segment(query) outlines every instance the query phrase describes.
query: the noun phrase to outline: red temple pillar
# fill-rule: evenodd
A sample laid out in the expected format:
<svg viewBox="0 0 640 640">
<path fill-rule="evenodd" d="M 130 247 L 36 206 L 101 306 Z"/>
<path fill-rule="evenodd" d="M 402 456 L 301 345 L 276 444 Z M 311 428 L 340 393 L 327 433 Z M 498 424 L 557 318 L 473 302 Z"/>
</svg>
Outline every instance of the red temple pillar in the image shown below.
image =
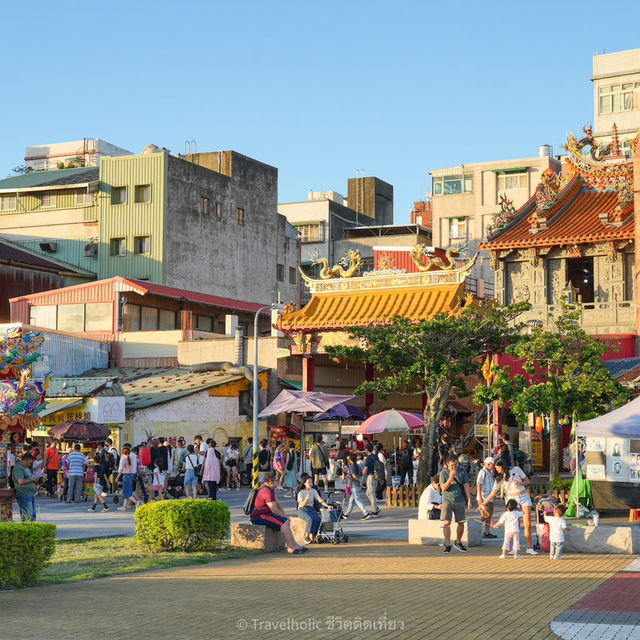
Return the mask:
<svg viewBox="0 0 640 640">
<path fill-rule="evenodd" d="M 315 361 L 313 356 L 305 356 L 302 360 L 302 381 L 303 391 L 314 391 L 315 383 Z"/>
</svg>

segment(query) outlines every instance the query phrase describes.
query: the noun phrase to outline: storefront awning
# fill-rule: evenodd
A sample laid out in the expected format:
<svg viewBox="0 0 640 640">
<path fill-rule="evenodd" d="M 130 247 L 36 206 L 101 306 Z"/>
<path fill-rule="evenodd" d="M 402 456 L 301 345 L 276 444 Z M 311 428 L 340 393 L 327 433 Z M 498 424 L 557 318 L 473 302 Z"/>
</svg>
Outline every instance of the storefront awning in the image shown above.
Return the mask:
<svg viewBox="0 0 640 640">
<path fill-rule="evenodd" d="M 47 399 L 45 409 L 37 414 L 41 418 L 51 415 L 69 408 L 75 407 L 83 404 L 84 400 L 83 398 L 64 399 L 55 398 L 57 399 Z"/>
</svg>

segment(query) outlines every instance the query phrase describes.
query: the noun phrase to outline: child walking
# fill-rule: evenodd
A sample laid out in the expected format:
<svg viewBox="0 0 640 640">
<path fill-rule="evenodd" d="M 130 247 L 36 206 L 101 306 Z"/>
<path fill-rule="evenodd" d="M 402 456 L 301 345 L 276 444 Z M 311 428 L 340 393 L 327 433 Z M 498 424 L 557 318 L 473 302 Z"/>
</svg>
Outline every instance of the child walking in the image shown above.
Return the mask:
<svg viewBox="0 0 640 640">
<path fill-rule="evenodd" d="M 564 530 L 570 528 L 564 517 L 566 509 L 565 505 L 559 504 L 555 507 L 553 516 L 545 516 L 545 520 L 549 525 L 550 555 L 550 560 L 560 560 L 564 545 Z"/>
<path fill-rule="evenodd" d="M 93 459 L 94 467 L 93 465 L 94 477 L 94 500 L 93 504 L 89 509 L 90 512 L 95 512 L 97 504 L 101 504 L 103 508 L 103 512 L 110 512 L 104 498 L 107 495 L 101 483 L 104 475 L 103 472 L 102 463 L 100 455 L 95 455 Z"/>
<path fill-rule="evenodd" d="M 521 520 L 523 516 L 523 512 L 518 509 L 518 502 L 514 499 L 509 499 L 506 506 L 507 511 L 503 513 L 499 520 L 494 526 L 504 526 L 504 540 L 502 548 L 502 553 L 499 557 L 505 559 L 511 547 L 514 552 L 514 559 L 519 558 L 520 544 L 520 528 Z"/>
<path fill-rule="evenodd" d="M 164 490 L 164 486 L 166 475 L 160 468 L 160 461 L 156 460 L 154 464 L 153 479 L 152 486 L 151 488 L 153 492 L 153 499 L 162 499 Z"/>
</svg>

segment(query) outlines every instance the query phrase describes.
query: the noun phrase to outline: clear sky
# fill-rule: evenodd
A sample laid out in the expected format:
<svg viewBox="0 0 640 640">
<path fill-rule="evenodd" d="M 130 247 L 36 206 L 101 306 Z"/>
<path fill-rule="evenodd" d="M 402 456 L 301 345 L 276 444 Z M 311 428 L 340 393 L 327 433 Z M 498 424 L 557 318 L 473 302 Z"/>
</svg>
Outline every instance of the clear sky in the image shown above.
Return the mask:
<svg viewBox="0 0 640 640">
<path fill-rule="evenodd" d="M 346 180 L 360 172 L 386 180 L 395 186 L 395 222 L 407 222 L 412 202 L 430 190 L 428 171 L 464 163 L 536 156 L 538 144 L 553 144 L 556 154 L 568 131 L 577 131 L 593 119 L 592 56 L 597 52 L 639 48 L 640 2 L 623 0 L 611 4 L 588 0 L 557 2 L 508 2 L 460 0 L 456 2 L 350 0 L 320 2 L 264 0 L 235 2 L 112 0 L 108 2 L 55 2 L 3 3 L 0 47 L 3 63 L 0 177 L 23 162 L 25 146 L 98 137 L 138 153 L 150 142 L 183 153 L 185 140 L 194 138 L 200 151 L 233 149 L 279 168 L 279 201 L 306 200 L 308 190 L 336 190 L 346 195 Z"/>
</svg>

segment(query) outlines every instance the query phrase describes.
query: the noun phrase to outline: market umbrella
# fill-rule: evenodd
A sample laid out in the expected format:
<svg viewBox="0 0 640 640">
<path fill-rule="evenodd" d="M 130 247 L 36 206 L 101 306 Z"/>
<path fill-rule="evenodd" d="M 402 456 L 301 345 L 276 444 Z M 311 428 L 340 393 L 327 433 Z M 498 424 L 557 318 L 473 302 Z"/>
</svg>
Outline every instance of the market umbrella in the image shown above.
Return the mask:
<svg viewBox="0 0 640 640">
<path fill-rule="evenodd" d="M 324 412 L 319 413 L 314 416 L 314 421 L 318 422 L 321 421 L 327 421 L 339 419 L 355 419 L 364 420 L 366 415 L 358 408 L 348 404 L 341 403 L 341 404 L 336 405 Z"/>
<path fill-rule="evenodd" d="M 264 418 L 282 413 L 298 412 L 302 413 L 309 412 L 323 412 L 327 411 L 336 405 L 352 400 L 353 396 L 329 394 L 321 392 L 310 392 L 289 390 L 285 389 L 264 409 L 259 414 L 259 418 Z"/>
<path fill-rule="evenodd" d="M 53 438 L 85 442 L 98 442 L 106 439 L 110 434 L 110 429 L 100 424 L 89 421 L 68 421 L 58 424 L 48 431 L 48 435 Z"/>
<path fill-rule="evenodd" d="M 420 428 L 424 426 L 424 417 L 420 414 L 416 414 L 408 412 L 391 409 L 375 414 L 364 421 L 356 431 L 356 433 L 363 434 L 372 434 L 381 433 L 386 431 L 393 432 L 400 432 L 415 428 Z"/>
</svg>

